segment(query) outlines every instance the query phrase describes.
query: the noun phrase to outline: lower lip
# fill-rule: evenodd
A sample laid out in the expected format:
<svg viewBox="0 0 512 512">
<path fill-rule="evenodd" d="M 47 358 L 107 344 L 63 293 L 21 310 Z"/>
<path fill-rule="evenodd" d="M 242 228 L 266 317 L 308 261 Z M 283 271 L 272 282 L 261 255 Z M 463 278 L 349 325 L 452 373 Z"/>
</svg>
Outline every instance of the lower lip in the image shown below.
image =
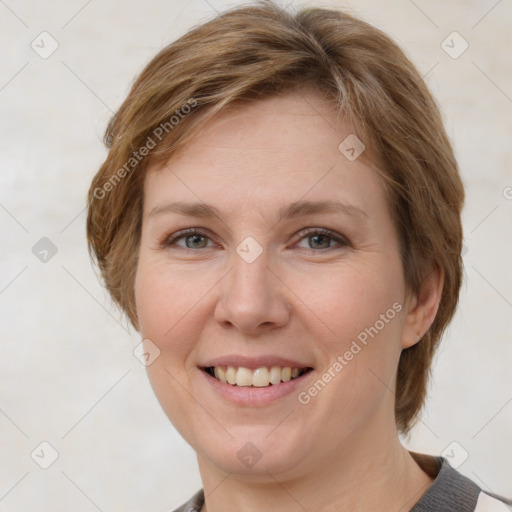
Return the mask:
<svg viewBox="0 0 512 512">
<path fill-rule="evenodd" d="M 292 380 L 275 385 L 271 385 L 267 387 L 237 386 L 231 385 L 220 381 L 210 375 L 205 370 L 199 370 L 213 390 L 223 398 L 237 405 L 246 406 L 262 406 L 270 404 L 278 400 L 278 399 L 296 392 L 298 386 L 301 386 L 306 378 L 312 373 L 312 370 Z"/>
</svg>

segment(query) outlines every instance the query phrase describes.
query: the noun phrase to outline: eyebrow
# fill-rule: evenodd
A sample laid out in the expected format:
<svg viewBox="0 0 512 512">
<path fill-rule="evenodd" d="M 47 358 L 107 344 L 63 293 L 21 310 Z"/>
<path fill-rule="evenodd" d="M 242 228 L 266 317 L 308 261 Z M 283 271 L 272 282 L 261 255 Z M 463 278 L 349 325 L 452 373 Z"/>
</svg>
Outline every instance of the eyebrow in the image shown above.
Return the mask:
<svg viewBox="0 0 512 512">
<path fill-rule="evenodd" d="M 300 201 L 294 202 L 282 208 L 279 212 L 278 217 L 278 221 L 286 220 L 294 218 L 308 215 L 330 213 L 336 213 L 362 220 L 368 219 L 368 214 L 360 208 L 352 204 L 331 200 L 323 201 Z M 152 209 L 149 214 L 150 218 L 157 215 L 172 213 L 199 218 L 208 218 L 217 217 L 222 220 L 222 213 L 217 207 L 200 202 L 194 202 L 190 203 L 182 202 L 173 202 L 157 206 Z"/>
</svg>

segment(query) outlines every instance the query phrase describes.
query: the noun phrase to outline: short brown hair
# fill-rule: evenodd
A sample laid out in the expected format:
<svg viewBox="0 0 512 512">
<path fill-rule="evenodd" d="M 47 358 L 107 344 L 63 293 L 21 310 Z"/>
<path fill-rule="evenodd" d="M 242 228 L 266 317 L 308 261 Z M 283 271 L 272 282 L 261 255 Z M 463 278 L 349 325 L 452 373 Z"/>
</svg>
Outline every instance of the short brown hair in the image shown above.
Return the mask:
<svg viewBox="0 0 512 512">
<path fill-rule="evenodd" d="M 205 121 L 233 102 L 248 101 L 285 93 L 307 86 L 334 100 L 338 110 L 381 160 L 377 170 L 385 179 L 389 206 L 398 231 L 405 281 L 410 290 L 416 293 L 429 270 L 438 267 L 444 275 L 443 293 L 435 320 L 419 342 L 402 352 L 397 373 L 395 409 L 396 426 L 404 434 L 410 429 L 425 400 L 432 357 L 443 332 L 456 310 L 463 272 L 461 255 L 462 243 L 461 211 L 464 199 L 464 191 L 451 145 L 444 129 L 439 109 L 419 73 L 397 45 L 380 30 L 343 12 L 319 8 L 308 8 L 292 13 L 267 0 L 254 5 L 243 6 L 226 12 L 193 29 L 158 53 L 136 79 L 126 99 L 109 123 L 103 140 L 110 152 L 92 182 L 88 198 L 87 233 L 90 253 L 95 257 L 108 291 L 137 329 L 134 286 L 141 227 L 143 187 L 145 170 L 150 162 L 165 161 L 189 140 Z"/>
</svg>

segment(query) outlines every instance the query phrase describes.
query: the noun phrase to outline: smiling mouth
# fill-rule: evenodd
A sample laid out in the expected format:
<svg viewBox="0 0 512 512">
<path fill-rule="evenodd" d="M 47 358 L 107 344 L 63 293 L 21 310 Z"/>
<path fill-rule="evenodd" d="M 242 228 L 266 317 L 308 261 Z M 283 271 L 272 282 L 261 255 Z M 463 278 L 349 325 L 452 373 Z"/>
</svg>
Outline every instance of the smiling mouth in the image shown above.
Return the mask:
<svg viewBox="0 0 512 512">
<path fill-rule="evenodd" d="M 244 387 L 264 387 L 275 386 L 281 383 L 299 378 L 313 369 L 309 367 L 305 368 L 298 368 L 274 366 L 270 367 L 262 367 L 254 369 L 250 369 L 245 367 L 223 366 L 201 368 L 212 377 L 219 381 L 233 386 Z"/>
</svg>

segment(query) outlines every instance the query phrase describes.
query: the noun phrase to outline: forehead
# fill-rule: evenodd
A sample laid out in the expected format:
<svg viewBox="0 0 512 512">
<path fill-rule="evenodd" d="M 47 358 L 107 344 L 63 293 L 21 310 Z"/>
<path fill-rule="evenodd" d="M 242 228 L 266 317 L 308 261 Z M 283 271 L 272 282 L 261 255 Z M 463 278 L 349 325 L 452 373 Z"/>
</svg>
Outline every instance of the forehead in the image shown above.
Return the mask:
<svg viewBox="0 0 512 512">
<path fill-rule="evenodd" d="M 354 160 L 347 157 L 342 143 L 356 136 L 352 127 L 336 116 L 336 105 L 311 92 L 299 92 L 231 106 L 206 123 L 199 134 L 163 165 L 148 168 L 145 186 L 145 211 L 167 200 L 202 201 L 239 211 L 242 205 L 244 211 L 251 207 L 280 209 L 283 205 L 303 198 L 307 200 L 345 200 L 363 209 L 376 200 L 377 195 L 383 196 L 383 183 L 374 169 L 368 144 L 360 157 Z"/>
</svg>

